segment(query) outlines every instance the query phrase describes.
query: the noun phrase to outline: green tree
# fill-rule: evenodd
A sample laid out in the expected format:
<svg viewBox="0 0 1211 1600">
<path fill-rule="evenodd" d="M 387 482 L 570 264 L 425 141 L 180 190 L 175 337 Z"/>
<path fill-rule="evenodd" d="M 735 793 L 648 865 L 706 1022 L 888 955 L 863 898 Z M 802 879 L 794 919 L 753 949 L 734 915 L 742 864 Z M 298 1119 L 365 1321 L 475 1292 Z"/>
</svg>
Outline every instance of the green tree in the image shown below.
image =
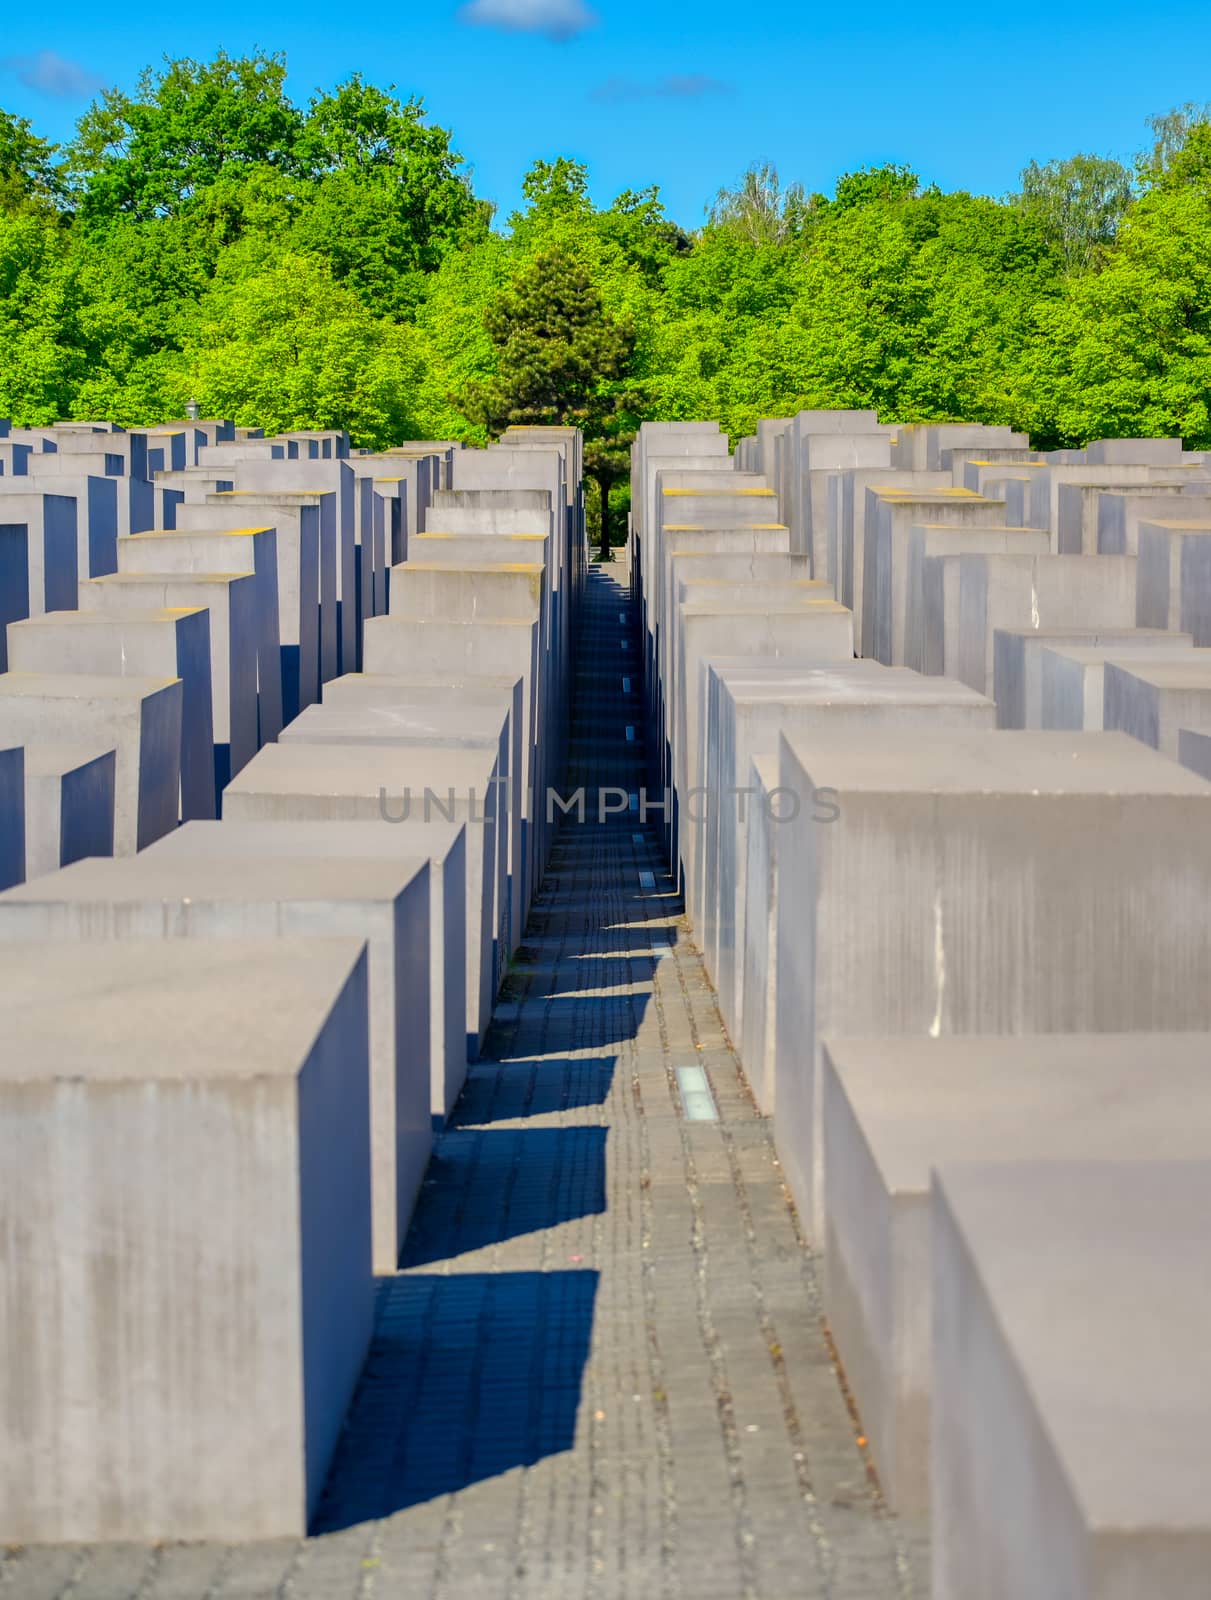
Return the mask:
<svg viewBox="0 0 1211 1600">
<path fill-rule="evenodd" d="M 426 123 L 420 101 L 403 102 L 353 76 L 331 94 L 318 96 L 311 102 L 299 150 L 310 183 L 290 233 L 291 247 L 324 257 L 336 276 L 349 282 L 375 311 L 402 317 L 415 308 L 426 273 L 434 271 L 449 250 L 481 240 L 487 233 L 489 210 L 476 199 L 446 130 Z"/>
<path fill-rule="evenodd" d="M 1211 447 L 1211 181 L 1165 186 L 1142 196 L 1123 225 L 1116 246 L 1100 272 L 1071 280 L 1063 297 L 1040 310 L 1038 339 L 1024 351 L 1019 381 L 1024 419 L 1043 442 L 1075 446 L 1097 437 L 1180 435 L 1193 447 Z"/>
<path fill-rule="evenodd" d="M 627 469 L 627 450 L 635 425 L 625 385 L 635 347 L 634 327 L 609 315 L 582 261 L 567 246 L 557 245 L 538 252 L 486 310 L 485 326 L 496 353 L 497 369 L 492 379 L 470 386 L 469 411 L 495 433 L 510 425 L 567 424 L 584 431 L 586 472 L 595 480 L 601 499 L 600 539 L 603 556 L 609 553 L 609 490 Z"/>
<path fill-rule="evenodd" d="M 1211 122 L 1211 103 L 1188 102 L 1167 112 L 1154 115 L 1146 120 L 1153 137 L 1153 147 L 1138 158 L 1137 167 L 1144 181 L 1154 181 L 1166 172 L 1184 147 L 1192 131 Z"/>
<path fill-rule="evenodd" d="M 109 88 L 81 119 L 68 151 L 69 167 L 85 221 L 125 214 L 142 220 L 177 214 L 221 175 L 257 166 L 296 170 L 304 117 L 288 98 L 284 86 L 286 68 L 283 56 L 260 54 L 240 59 L 220 51 L 210 63 L 189 59 L 167 60 L 163 71 L 143 70 L 134 96 Z"/>
<path fill-rule="evenodd" d="M 419 382 L 420 356 L 413 333 L 369 312 L 353 291 L 337 282 L 315 259 L 274 252 L 259 258 L 252 246 L 229 250 L 184 336 L 167 384 L 177 415 L 192 393 L 208 414 L 221 415 L 274 432 L 305 427 L 346 428 L 357 445 L 383 447 L 413 434 L 412 410 Z"/>
<path fill-rule="evenodd" d="M 54 163 L 56 147 L 36 135 L 28 121 L 0 109 L 0 213 L 12 214 L 20 211 L 37 210 L 45 212 L 53 210 L 61 193 L 59 173 Z"/>
<path fill-rule="evenodd" d="M 887 164 L 882 166 L 862 169 L 842 175 L 837 181 L 830 210 L 835 213 L 878 202 L 916 198 L 920 191 L 920 180 L 915 172 L 903 165 Z"/>
<path fill-rule="evenodd" d="M 1133 199 L 1132 176 L 1123 164 L 1114 159 L 1079 153 L 1072 157 L 1043 164 L 1033 161 L 1021 173 L 1022 188 L 1015 200 L 1023 212 L 1037 221 L 1045 237 L 1055 246 L 1069 270 L 1085 270 L 1099 263 L 1115 239 L 1121 222 Z"/>
<path fill-rule="evenodd" d="M 802 185 L 796 182 L 783 187 L 776 167 L 770 162 L 749 167 L 736 188 L 720 188 L 707 216 L 711 228 L 727 229 L 751 246 L 777 245 L 785 242 L 803 229 L 811 208 Z"/>
</svg>

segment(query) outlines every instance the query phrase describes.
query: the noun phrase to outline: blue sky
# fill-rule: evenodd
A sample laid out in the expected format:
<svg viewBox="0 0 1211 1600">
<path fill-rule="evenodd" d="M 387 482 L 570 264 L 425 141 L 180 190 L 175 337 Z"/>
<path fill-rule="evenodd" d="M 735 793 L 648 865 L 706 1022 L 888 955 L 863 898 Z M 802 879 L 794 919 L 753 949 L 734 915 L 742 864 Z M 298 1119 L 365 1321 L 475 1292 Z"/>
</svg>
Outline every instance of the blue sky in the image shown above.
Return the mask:
<svg viewBox="0 0 1211 1600">
<path fill-rule="evenodd" d="M 222 46 L 235 54 L 258 46 L 285 51 L 297 100 L 358 69 L 375 82 L 420 95 L 474 167 L 476 187 L 508 213 L 518 200 L 521 178 L 534 157 L 574 156 L 589 164 L 594 198 L 607 202 L 622 188 L 658 183 L 674 218 L 695 227 L 716 190 L 756 161 L 774 160 L 782 176 L 828 192 L 840 172 L 887 160 L 907 162 L 928 182 L 1000 195 L 1013 187 L 1025 161 L 1088 151 L 1128 157 L 1146 141 L 1145 116 L 1188 100 L 1211 100 L 1211 7 L 1182 0 L 1148 8 L 1115 0 L 986 4 L 958 3 L 848 7 L 764 0 L 758 5 L 656 5 L 635 0 L 414 0 L 409 7 L 372 0 L 344 7 L 325 0 L 266 0 L 237 18 L 231 5 L 168 6 L 136 0 L 101 8 L 91 0 L 57 0 L 50 6 L 12 8 L 0 43 L 0 106 L 30 118 L 48 136 L 65 138 L 99 83 L 132 86 L 140 67 L 167 54 L 206 57 Z"/>
</svg>

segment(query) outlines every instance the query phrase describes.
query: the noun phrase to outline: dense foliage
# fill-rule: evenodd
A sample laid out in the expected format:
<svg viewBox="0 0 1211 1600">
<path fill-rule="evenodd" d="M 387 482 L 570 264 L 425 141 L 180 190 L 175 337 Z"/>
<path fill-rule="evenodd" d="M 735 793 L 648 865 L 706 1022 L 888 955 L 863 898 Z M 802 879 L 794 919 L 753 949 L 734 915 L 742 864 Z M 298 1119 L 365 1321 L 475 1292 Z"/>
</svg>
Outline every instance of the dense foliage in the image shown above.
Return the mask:
<svg viewBox="0 0 1211 1600">
<path fill-rule="evenodd" d="M 1020 193 L 998 200 L 924 187 L 904 165 L 846 174 L 826 198 L 759 166 L 719 194 L 701 228 L 690 235 L 666 217 L 656 188 L 625 192 L 606 208 L 593 204 L 584 167 L 567 159 L 536 163 L 524 182 L 524 206 L 498 229 L 445 131 L 428 123 L 422 106 L 354 78 L 300 106 L 289 98 L 280 56 L 173 61 L 143 74 L 133 94 L 107 90 L 60 150 L 21 119 L 0 111 L 0 412 L 24 424 L 99 414 L 130 424 L 181 415 L 186 402 L 266 428 L 346 426 L 359 444 L 383 444 L 405 434 L 479 442 L 511 421 L 573 420 L 586 430 L 587 462 L 600 494 L 623 475 L 627 441 L 642 417 L 719 417 L 733 436 L 804 406 L 875 406 L 887 420 L 972 419 L 1028 427 L 1040 444 L 1076 444 L 1096 436 L 1162 432 L 1211 446 L 1211 125 L 1206 107 L 1190 105 L 1151 120 L 1152 144 L 1133 169 L 1091 154 L 1026 166 Z"/>
</svg>

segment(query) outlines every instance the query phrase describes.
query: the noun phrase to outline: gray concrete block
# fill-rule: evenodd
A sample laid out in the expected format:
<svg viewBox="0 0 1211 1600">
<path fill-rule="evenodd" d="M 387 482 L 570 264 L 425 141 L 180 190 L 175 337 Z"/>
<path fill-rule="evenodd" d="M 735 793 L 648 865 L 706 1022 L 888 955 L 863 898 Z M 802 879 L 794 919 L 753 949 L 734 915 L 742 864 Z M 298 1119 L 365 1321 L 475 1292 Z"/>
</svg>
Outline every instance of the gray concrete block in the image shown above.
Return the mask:
<svg viewBox="0 0 1211 1600">
<path fill-rule="evenodd" d="M 944 1600 L 1110 1600 L 1144 1594 L 1196 1600 L 1204 1594 L 1211 1557 L 1208 1344 L 1211 1339 L 1211 1282 L 1206 1271 L 1206 1218 L 1211 1205 L 1211 1162 L 1149 1162 L 1140 1151 L 1135 1161 L 946 1167 L 938 1175 L 932 1222 L 934 1267 L 933 1594 Z"/>
<path fill-rule="evenodd" d="M 1141 521 L 1139 529 L 1139 568 L 1136 621 L 1141 626 L 1169 628 L 1191 633 L 1196 646 L 1211 645 L 1211 519 L 1183 521 L 1173 520 Z"/>
<path fill-rule="evenodd" d="M 867 489 L 862 637 L 864 642 L 863 653 L 890 665 L 906 664 L 906 628 L 908 609 L 908 547 L 913 525 L 928 523 L 958 527 L 1005 526 L 1005 502 L 977 495 L 968 489 L 952 487 L 930 491 L 880 487 Z"/>
<path fill-rule="evenodd" d="M 9 672 L 0 676 L 0 745 L 82 743 L 115 749 L 114 850 L 117 855 L 130 856 L 175 827 L 178 819 L 183 688 L 179 679 Z"/>
<path fill-rule="evenodd" d="M 1179 730 L 1178 747 L 1178 758 L 1182 765 L 1201 776 L 1211 780 L 1211 734 L 1183 728 Z"/>
<path fill-rule="evenodd" d="M 337 860 L 314 857 L 198 860 L 146 854 L 129 861 L 86 860 L 0 896 L 0 939 L 8 941 L 183 938 L 241 940 L 295 935 L 356 936 L 367 940 L 370 1068 L 370 1127 L 374 1264 L 376 1272 L 394 1272 L 431 1146 L 429 1036 L 429 871 L 426 859 Z"/>
<path fill-rule="evenodd" d="M 799 818 L 780 830 L 775 1134 L 784 1170 L 811 1237 L 823 1238 L 820 1122 L 820 1041 L 856 1035 L 939 1037 L 955 1034 L 1178 1031 L 1211 1027 L 1211 929 L 1204 912 L 1211 881 L 1211 852 L 1199 844 L 1211 819 L 1211 787 L 1173 763 L 1119 735 L 887 729 L 879 740 L 827 731 L 780 742 L 779 784 L 802 797 Z"/>
<path fill-rule="evenodd" d="M 1011 729 L 1038 729 L 1048 725 L 1042 721 L 1042 664 L 1044 652 L 1052 646 L 1103 647 L 1112 655 L 1122 654 L 1132 658 L 1138 653 L 1151 655 L 1176 649 L 1184 654 L 1192 646 L 1189 635 L 1141 628 L 1053 628 L 1013 627 L 994 630 L 992 696 L 996 700 L 998 726 Z"/>
<path fill-rule="evenodd" d="M 92 674 L 117 676 L 178 677 L 181 681 L 182 720 L 180 816 L 184 819 L 207 819 L 216 816 L 214 702 L 211 675 L 210 612 L 204 608 L 162 608 L 145 611 L 108 614 L 86 611 L 56 612 L 12 626 L 10 633 L 10 663 L 15 672 Z"/>
<path fill-rule="evenodd" d="M 77 564 L 76 500 L 72 497 L 44 494 L 12 493 L 0 493 L 0 671 L 8 670 L 7 625 L 41 613 L 74 605 Z"/>
<path fill-rule="evenodd" d="M 1131 490 L 1096 490 L 1096 553 L 1138 555 L 1140 523 L 1167 517 L 1206 520 L 1211 519 L 1211 490 L 1201 485 L 1188 485 L 1183 488 L 1167 485 L 1139 486 Z"/>
<path fill-rule="evenodd" d="M 0 746 L 0 891 L 24 881 L 26 860 L 25 769 L 25 754 L 23 746 Z"/>
<path fill-rule="evenodd" d="M 148 609 L 205 609 L 209 615 L 212 720 L 215 744 L 215 789 L 218 796 L 229 780 L 256 753 L 258 732 L 257 662 L 258 600 L 255 576 L 223 574 L 163 576 L 151 575 L 112 575 L 79 585 L 79 611 L 113 617 L 144 614 Z"/>
<path fill-rule="evenodd" d="M 784 655 L 821 662 L 852 662 L 852 613 L 835 602 L 823 600 L 788 601 L 781 606 L 760 600 L 746 605 L 742 595 L 731 600 L 685 602 L 680 609 L 676 674 L 666 691 L 669 695 L 670 773 L 678 808 L 671 863 L 676 874 L 680 859 L 684 861 L 685 881 L 693 882 L 699 830 L 690 820 L 690 812 L 680 815 L 701 784 L 704 767 L 706 672 L 711 656 Z"/>
<path fill-rule="evenodd" d="M 428 859 L 430 874 L 429 957 L 430 987 L 430 1109 L 437 1122 L 443 1122 L 453 1108 L 465 1080 L 467 1064 L 466 996 L 467 942 L 466 854 L 467 830 L 464 824 L 412 821 L 394 824 L 383 822 L 244 822 L 226 819 L 221 823 L 189 823 L 149 847 L 148 857 L 182 859 L 196 862 L 276 859 L 386 861 Z M 482 927 L 470 934 L 479 944 L 484 936 Z"/>
<path fill-rule="evenodd" d="M 25 882 L 90 856 L 112 856 L 114 852 L 116 751 L 89 744 L 46 744 L 36 741 L 25 749 L 26 838 Z"/>
<path fill-rule="evenodd" d="M 1155 638 L 1171 638 L 1172 643 L 1124 649 L 1120 643 L 1107 643 L 1091 646 L 1057 644 L 1054 640 L 1044 643 L 1038 655 L 1040 706 L 1039 726 L 1044 729 L 1075 731 L 1102 731 L 1104 727 L 1104 669 L 1108 660 L 1121 659 L 1142 664 L 1182 656 L 1193 649 L 1189 636 L 1177 634 L 1167 636 L 1157 634 Z"/>
<path fill-rule="evenodd" d="M 807 744 L 816 728 L 866 728 L 875 740 L 887 727 L 993 727 L 996 716 L 991 702 L 962 685 L 862 661 L 805 669 L 755 668 L 715 660 L 708 665 L 706 755 L 703 777 L 705 814 L 695 892 L 691 897 L 691 913 L 707 967 L 716 984 L 721 1012 L 733 1038 L 742 1031 L 745 886 L 749 809 L 733 795 L 755 755 L 776 755 L 779 735 L 801 735 Z"/>
<path fill-rule="evenodd" d="M 742 1065 L 758 1106 L 764 1116 L 772 1115 L 775 1089 L 774 1055 L 777 961 L 778 884 L 777 846 L 780 827 L 777 758 L 759 755 L 750 762 L 747 785 L 752 791 L 745 842 L 744 917 L 742 938 L 739 1048 Z"/>
<path fill-rule="evenodd" d="M 391 702 L 330 704 L 308 708 L 282 735 L 283 742 L 383 746 L 420 751 L 434 749 L 488 750 L 495 754 L 494 778 L 500 831 L 498 846 L 504 853 L 506 872 L 502 886 L 504 902 L 493 906 L 493 924 L 501 945 L 501 962 L 507 961 L 520 943 L 528 901 L 525 889 L 526 863 L 521 811 L 522 793 L 521 773 L 513 762 L 510 713 L 500 698 L 492 705 L 452 704 L 447 696 L 409 703 L 401 691 Z"/>
<path fill-rule="evenodd" d="M 906 560 L 906 573 L 904 666 L 929 675 L 955 675 L 946 670 L 946 648 L 949 639 L 952 657 L 957 658 L 959 599 L 959 555 L 975 553 L 1045 555 L 1048 551 L 1048 537 L 1043 531 L 1018 528 L 951 526 L 926 523 L 913 525 L 909 531 Z"/>
<path fill-rule="evenodd" d="M 1167 660 L 1134 661 L 1129 655 L 1105 662 L 1103 718 L 1106 729 L 1123 731 L 1176 761 L 1180 729 L 1211 730 L 1211 650 L 1191 650 Z"/>
<path fill-rule="evenodd" d="M 903 1514 L 928 1506 L 931 1318 L 930 1180 L 933 1169 L 953 1162 L 1080 1161 L 1211 1158 L 1211 1039 L 1207 1034 L 1053 1035 L 1012 1038 L 862 1039 L 825 1041 L 822 1109 L 826 1160 L 825 1312 L 890 1505 Z"/>
<path fill-rule="evenodd" d="M 118 570 L 120 575 L 167 575 L 254 574 L 256 582 L 257 626 L 258 739 L 261 744 L 275 740 L 282 727 L 282 690 L 276 542 L 275 528 L 263 527 L 215 532 L 188 531 L 147 532 L 119 541 Z"/>
<path fill-rule="evenodd" d="M 260 1539 L 305 1533 L 369 1344 L 375 1299 L 370 1254 L 366 966 L 361 939 L 239 942 L 187 947 L 175 942 L 82 943 L 72 948 L 71 982 L 42 945 L 7 947 L 0 1025 L 0 1210 L 9 1237 L 22 1240 L 0 1275 L 0 1320 L 12 1333 L 0 1371 L 0 1537 L 5 1543 Z"/>
<path fill-rule="evenodd" d="M 1129 629 L 1136 624 L 1136 561 L 1129 557 L 1084 558 L 1076 556 L 968 555 L 959 557 L 959 627 L 957 677 L 981 693 L 990 693 L 994 681 L 994 635 L 997 629 Z"/>
<path fill-rule="evenodd" d="M 467 825 L 467 927 L 481 932 L 478 942 L 468 941 L 467 994 L 468 1054 L 475 1056 L 486 1032 L 498 979 L 493 907 L 497 904 L 498 841 L 496 798 L 492 782 L 495 760 L 491 752 L 476 750 L 413 750 L 385 747 L 284 743 L 264 748 L 230 784 L 223 799 L 225 821 L 387 821 L 444 821 Z"/>
<path fill-rule="evenodd" d="M 839 491 L 834 498 L 840 521 L 837 531 L 830 530 L 829 539 L 839 542 L 839 584 L 836 597 L 854 611 L 855 644 L 859 654 L 864 654 L 863 617 L 866 604 L 864 583 L 866 491 L 871 487 L 894 486 L 907 490 L 940 490 L 951 486 L 951 475 L 946 472 L 896 472 L 875 468 L 849 469 L 840 473 Z"/>
<path fill-rule="evenodd" d="M 277 599 L 282 678 L 283 722 L 291 721 L 300 709 L 317 701 L 321 679 L 321 555 L 335 587 L 335 494 L 234 491 L 209 491 L 200 503 L 187 502 L 176 510 L 175 527 L 183 531 L 210 531 L 220 528 L 235 532 L 262 521 L 274 528 L 277 569 Z M 335 670 L 335 599 L 332 595 L 330 674 Z"/>
</svg>

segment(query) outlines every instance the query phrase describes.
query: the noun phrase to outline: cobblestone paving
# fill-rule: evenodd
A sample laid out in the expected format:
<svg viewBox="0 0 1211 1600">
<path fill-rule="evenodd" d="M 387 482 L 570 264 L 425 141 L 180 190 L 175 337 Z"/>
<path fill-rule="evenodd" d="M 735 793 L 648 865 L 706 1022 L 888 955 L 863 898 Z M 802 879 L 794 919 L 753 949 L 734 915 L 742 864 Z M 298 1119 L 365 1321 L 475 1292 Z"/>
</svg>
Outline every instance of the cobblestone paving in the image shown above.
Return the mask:
<svg viewBox="0 0 1211 1600">
<path fill-rule="evenodd" d="M 448 1130 L 439 1138 L 399 1273 L 382 1284 L 375 1341 L 311 1538 L 235 1549 L 200 1546 L 12 1551 L 0 1563 L 0 1600 L 684 1600 L 922 1600 L 928 1594 L 926 1529 L 884 1511 L 821 1324 L 815 1268 L 780 1178 L 767 1122 L 756 1113 L 661 862 L 656 834 L 631 815 L 595 822 L 595 786 L 639 787 L 643 765 L 637 678 L 631 710 L 622 696 L 619 641 L 631 617 L 620 566 L 593 570 L 580 636 L 569 788 L 587 786 L 587 821 L 565 821 L 488 1041 Z M 704 1067 L 719 1111 L 718 1122 L 685 1119 L 675 1068 Z"/>
</svg>

